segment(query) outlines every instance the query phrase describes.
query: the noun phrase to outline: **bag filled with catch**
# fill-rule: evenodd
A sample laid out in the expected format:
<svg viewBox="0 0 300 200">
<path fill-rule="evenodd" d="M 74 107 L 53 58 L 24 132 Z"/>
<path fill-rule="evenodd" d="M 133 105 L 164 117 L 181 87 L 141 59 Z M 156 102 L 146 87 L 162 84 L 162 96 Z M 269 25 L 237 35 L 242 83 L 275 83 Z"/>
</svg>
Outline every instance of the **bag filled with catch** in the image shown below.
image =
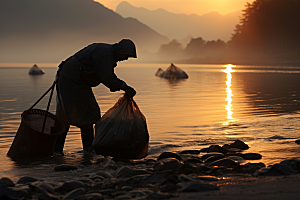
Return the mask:
<svg viewBox="0 0 300 200">
<path fill-rule="evenodd" d="M 113 107 L 108 110 L 96 124 L 95 129 L 95 138 L 92 145 L 96 153 L 102 155 L 106 156 L 110 156 L 118 158 L 137 159 L 143 158 L 147 156 L 148 152 L 149 135 L 146 122 L 146 118 L 144 116 L 141 112 L 136 103 L 132 98 L 128 98 L 124 94 Z"/>
</svg>

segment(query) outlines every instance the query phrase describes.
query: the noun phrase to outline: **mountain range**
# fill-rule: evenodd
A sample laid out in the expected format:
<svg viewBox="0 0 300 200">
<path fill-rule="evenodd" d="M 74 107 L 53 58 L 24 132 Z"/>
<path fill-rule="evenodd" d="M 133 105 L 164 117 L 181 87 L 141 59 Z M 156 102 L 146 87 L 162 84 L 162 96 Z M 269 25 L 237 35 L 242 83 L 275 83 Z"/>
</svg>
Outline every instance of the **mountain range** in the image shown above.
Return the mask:
<svg viewBox="0 0 300 200">
<path fill-rule="evenodd" d="M 91 0 L 1 0 L 0 3 L 0 63 L 9 62 L 59 62 L 63 60 L 88 44 L 96 42 L 115 43 L 124 38 L 132 39 L 136 44 L 138 52 L 149 51 L 156 51 L 162 43 L 170 42 L 167 37 L 160 34 L 146 25 L 131 17 L 125 18 L 100 4 Z"/>
<path fill-rule="evenodd" d="M 163 9 L 159 9 L 151 11 L 145 8 L 141 7 L 136 7 L 132 5 L 125 1 L 123 1 L 118 5 L 115 12 L 124 17 L 131 17 L 135 18 L 143 23 L 147 25 L 161 34 L 166 36 L 170 39 L 175 39 L 179 41 L 186 38 L 195 37 L 193 38 L 201 37 L 205 40 L 216 40 L 220 39 L 224 41 L 228 41 L 233 33 L 235 28 L 235 25 L 239 23 L 239 18 L 242 14 L 242 11 L 237 11 L 226 15 L 222 15 L 216 12 L 211 12 L 200 16 L 195 14 L 188 15 L 184 14 L 177 14 L 169 12 Z"/>
</svg>

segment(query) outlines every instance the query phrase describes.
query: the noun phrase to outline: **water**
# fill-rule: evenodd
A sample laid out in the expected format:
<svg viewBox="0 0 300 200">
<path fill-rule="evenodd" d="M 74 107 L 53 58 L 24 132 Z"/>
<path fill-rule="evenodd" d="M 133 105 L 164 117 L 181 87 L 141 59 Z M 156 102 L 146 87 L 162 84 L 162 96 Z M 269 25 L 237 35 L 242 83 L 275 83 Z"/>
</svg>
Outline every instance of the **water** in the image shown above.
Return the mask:
<svg viewBox="0 0 300 200">
<path fill-rule="evenodd" d="M 263 159 L 255 162 L 263 162 L 268 165 L 290 158 L 300 158 L 300 146 L 293 142 L 299 138 L 300 102 L 300 67 L 235 66 L 213 65 L 198 65 L 178 64 L 177 66 L 186 71 L 189 76 L 186 80 L 171 81 L 153 76 L 158 68 L 166 69 L 169 65 L 163 64 L 140 64 L 120 63 L 116 70 L 116 74 L 137 90 L 137 94 L 134 98 L 147 120 L 150 137 L 149 157 L 154 156 L 164 151 L 176 151 L 188 149 L 200 149 L 213 144 L 223 145 L 238 139 L 246 142 L 250 147 L 248 151 L 262 154 Z M 97 158 L 86 158 L 82 153 L 76 153 L 82 149 L 79 128 L 71 127 L 65 146 L 66 157 L 55 157 L 44 159 L 15 161 L 5 156 L 12 142 L 21 120 L 20 114 L 32 105 L 52 85 L 57 68 L 57 64 L 38 64 L 45 71 L 45 75 L 31 76 L 27 74 L 32 64 L 0 64 L 0 177 L 6 176 L 13 177 L 35 173 L 39 173 L 39 169 L 43 169 L 59 163 L 82 164 L 93 164 Z M 122 95 L 122 92 L 111 93 L 107 88 L 101 85 L 93 89 L 103 115 Z M 35 107 L 46 110 L 48 95 Z M 50 112 L 55 113 L 55 99 L 50 108 Z"/>
</svg>

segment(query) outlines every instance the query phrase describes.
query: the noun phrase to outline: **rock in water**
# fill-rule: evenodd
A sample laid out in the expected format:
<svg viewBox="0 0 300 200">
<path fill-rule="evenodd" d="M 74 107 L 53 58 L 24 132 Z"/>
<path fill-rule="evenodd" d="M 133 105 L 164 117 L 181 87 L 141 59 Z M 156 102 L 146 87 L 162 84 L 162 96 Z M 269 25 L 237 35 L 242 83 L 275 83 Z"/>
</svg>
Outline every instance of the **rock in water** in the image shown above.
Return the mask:
<svg viewBox="0 0 300 200">
<path fill-rule="evenodd" d="M 166 71 L 163 71 L 160 67 L 158 70 L 155 75 L 161 77 L 161 78 L 172 79 L 187 79 L 188 77 L 188 75 L 183 70 L 178 67 L 176 67 L 172 62 L 171 65 L 168 67 Z"/>
<path fill-rule="evenodd" d="M 183 160 L 181 156 L 180 157 L 177 153 L 169 152 L 165 152 L 161 153 L 159 157 L 156 159 L 159 160 L 166 158 L 175 158 L 180 161 L 182 161 Z"/>
<path fill-rule="evenodd" d="M 245 160 L 258 160 L 262 158 L 262 155 L 261 155 L 257 153 L 245 153 L 241 155 Z"/>
<path fill-rule="evenodd" d="M 21 177 L 18 181 L 17 184 L 25 184 L 38 181 L 38 179 L 28 176 L 23 176 L 25 177 Z"/>
<path fill-rule="evenodd" d="M 37 75 L 44 74 L 44 71 L 39 68 L 35 63 L 32 68 L 29 70 L 29 74 L 32 75 Z"/>
<path fill-rule="evenodd" d="M 233 141 L 235 142 L 231 144 L 228 146 L 228 149 L 233 148 L 242 149 L 240 150 L 245 150 L 249 149 L 249 146 L 242 141 L 240 140 L 235 140 L 237 141 Z"/>
<path fill-rule="evenodd" d="M 275 164 L 271 166 L 266 168 L 262 168 L 254 173 L 255 176 L 277 176 L 290 175 L 295 174 L 298 172 L 296 171 L 290 167 L 284 164 Z"/>
<path fill-rule="evenodd" d="M 224 154 L 220 153 L 207 153 L 209 154 L 204 154 L 201 158 L 201 160 L 205 160 L 211 157 L 215 157 L 214 161 L 220 159 L 221 159 L 225 157 Z"/>
<path fill-rule="evenodd" d="M 55 167 L 54 168 L 55 171 L 67 171 L 74 170 L 78 169 L 78 167 L 73 165 L 65 164 L 61 164 L 63 165 L 59 165 Z"/>
<path fill-rule="evenodd" d="M 208 151 L 208 153 L 213 152 L 223 153 L 224 154 L 228 152 L 228 150 L 218 145 L 211 145 L 208 149 L 207 153 Z"/>
<path fill-rule="evenodd" d="M 223 158 L 223 159 L 218 160 L 208 165 L 211 166 L 217 166 L 222 167 L 220 166 L 227 167 L 231 167 L 238 164 L 238 163 L 232 160 L 227 158 Z"/>
</svg>

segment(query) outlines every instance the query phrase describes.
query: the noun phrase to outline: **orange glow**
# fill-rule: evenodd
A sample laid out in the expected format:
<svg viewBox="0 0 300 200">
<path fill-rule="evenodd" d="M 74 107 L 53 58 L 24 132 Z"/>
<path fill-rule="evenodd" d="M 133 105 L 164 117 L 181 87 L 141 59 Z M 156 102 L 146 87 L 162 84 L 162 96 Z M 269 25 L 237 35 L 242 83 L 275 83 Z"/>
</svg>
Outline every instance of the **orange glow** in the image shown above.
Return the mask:
<svg viewBox="0 0 300 200">
<path fill-rule="evenodd" d="M 227 99 L 226 97 L 227 105 L 225 105 L 225 109 L 227 112 L 227 119 L 233 119 L 232 114 L 233 116 L 232 100 L 233 92 L 232 94 L 231 85 L 231 81 L 232 77 L 231 73 L 234 72 L 233 67 L 237 67 L 236 66 L 229 64 L 224 66 L 227 68 L 225 69 L 221 70 L 227 74 L 226 87 Z"/>
<path fill-rule="evenodd" d="M 138 0 L 126 0 L 127 2 L 136 7 L 143 7 L 150 10 L 155 10 L 161 8 L 173 13 L 182 14 L 196 14 L 200 15 L 214 11 L 215 11 L 223 15 L 240 10 L 244 9 L 247 2 L 251 3 L 255 0 L 142 0 L 144 1 Z M 102 4 L 110 9 L 115 10 L 118 4 L 124 0 L 93 0 Z"/>
</svg>

